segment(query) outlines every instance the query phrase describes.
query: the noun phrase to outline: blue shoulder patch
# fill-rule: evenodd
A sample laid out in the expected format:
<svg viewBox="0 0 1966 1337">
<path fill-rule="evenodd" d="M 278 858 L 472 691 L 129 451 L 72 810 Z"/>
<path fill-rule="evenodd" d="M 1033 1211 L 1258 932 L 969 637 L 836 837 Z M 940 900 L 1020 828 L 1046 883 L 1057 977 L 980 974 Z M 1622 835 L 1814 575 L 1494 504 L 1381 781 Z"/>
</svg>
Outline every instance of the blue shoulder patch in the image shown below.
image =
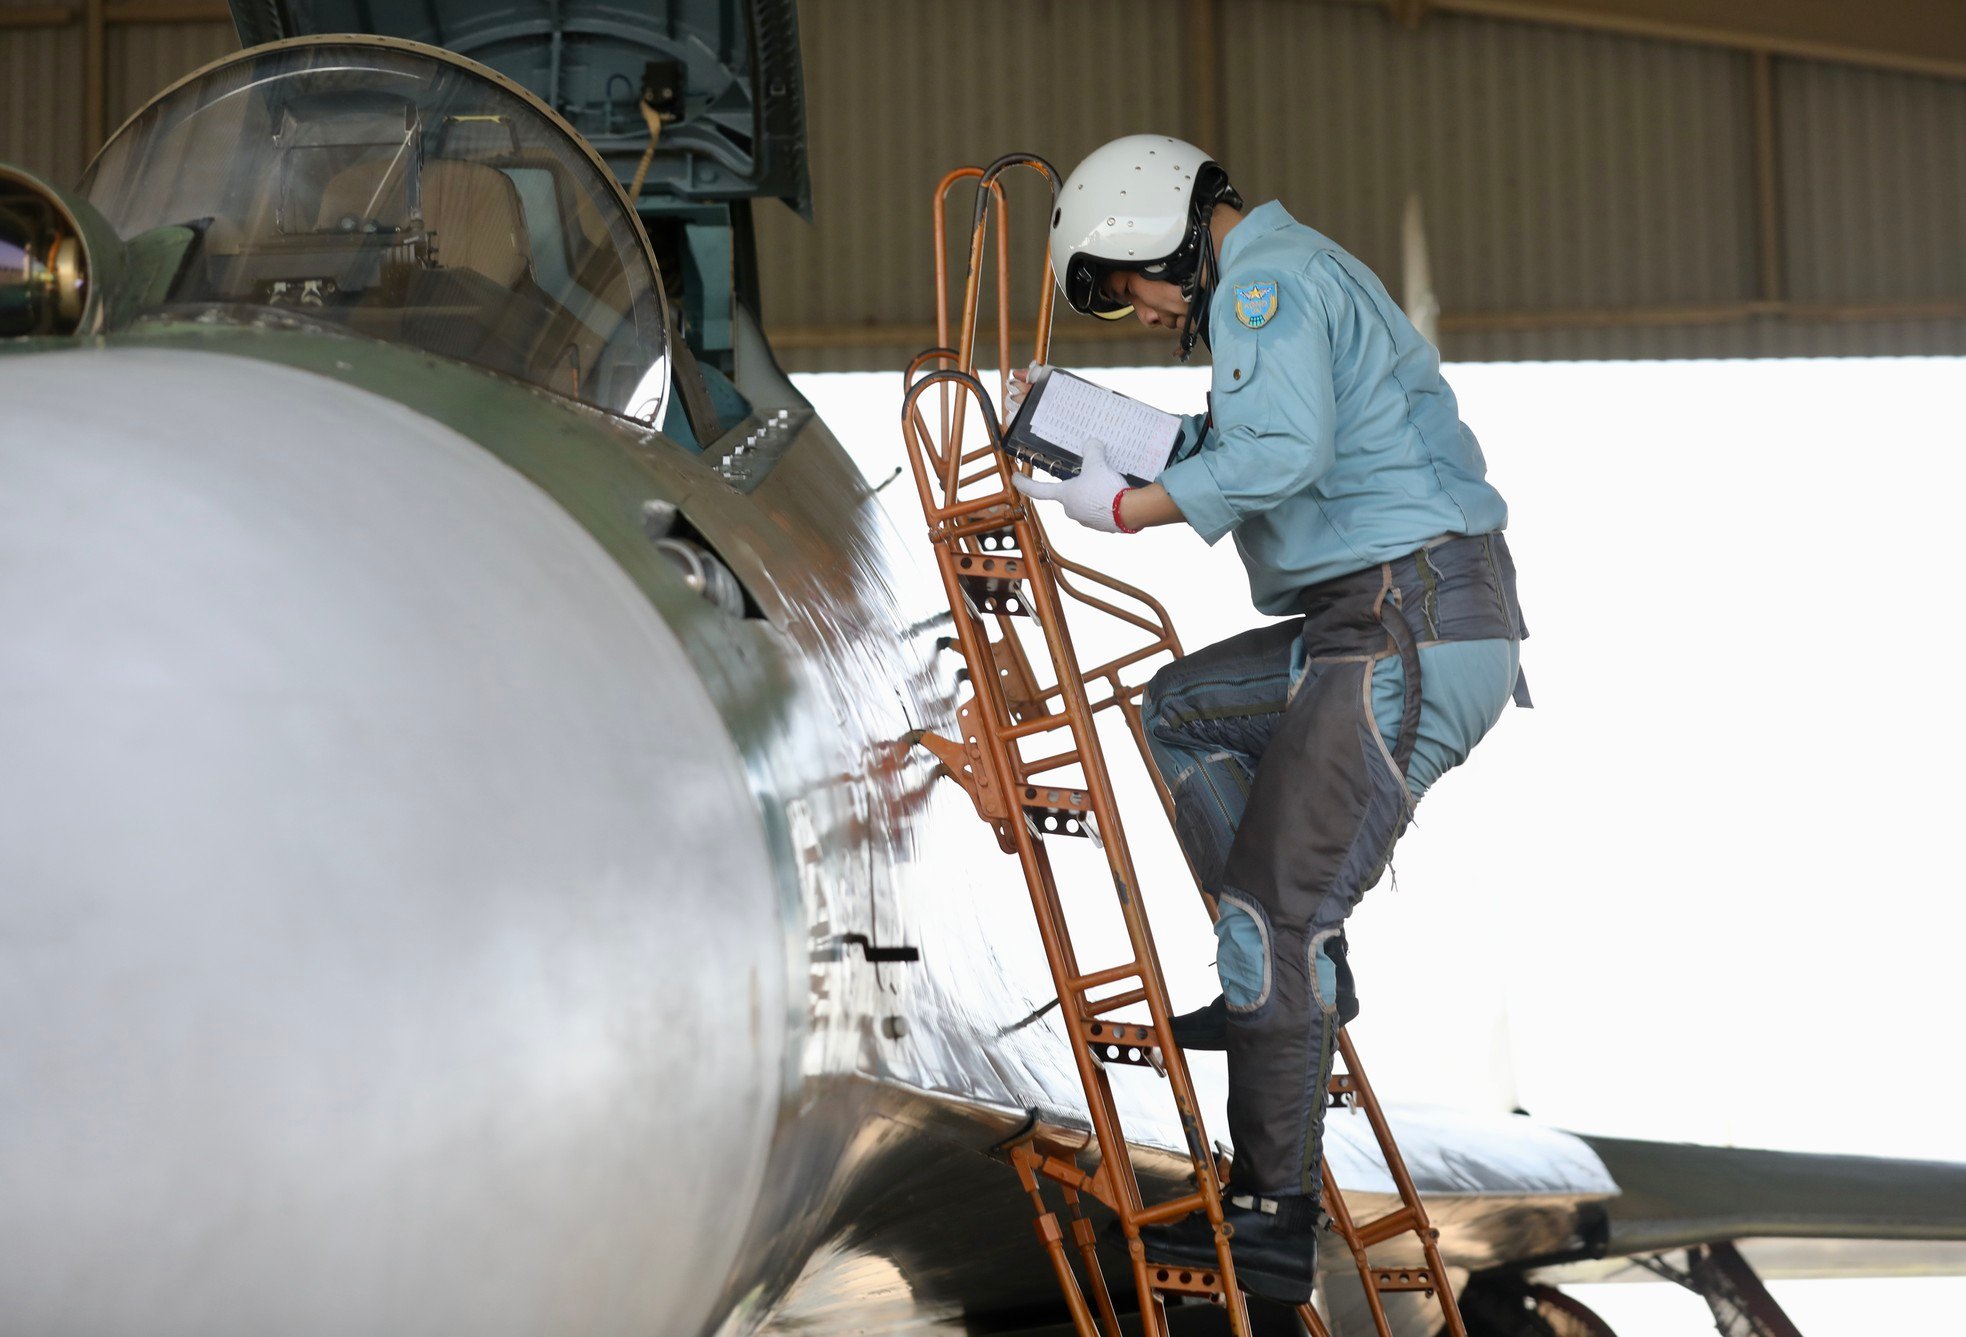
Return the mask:
<svg viewBox="0 0 1966 1337">
<path fill-rule="evenodd" d="M 1270 321 L 1278 307 L 1278 286 L 1276 282 L 1265 280 L 1233 288 L 1235 313 L 1241 323 L 1252 329 L 1260 329 Z"/>
</svg>

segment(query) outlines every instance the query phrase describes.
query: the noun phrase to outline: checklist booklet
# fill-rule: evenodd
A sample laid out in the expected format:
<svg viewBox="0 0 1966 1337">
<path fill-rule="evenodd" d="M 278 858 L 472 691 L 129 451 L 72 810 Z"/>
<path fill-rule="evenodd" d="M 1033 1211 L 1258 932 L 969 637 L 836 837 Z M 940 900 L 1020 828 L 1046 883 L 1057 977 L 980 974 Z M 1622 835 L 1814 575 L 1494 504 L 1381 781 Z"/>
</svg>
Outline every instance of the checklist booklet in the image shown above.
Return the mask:
<svg viewBox="0 0 1966 1337">
<path fill-rule="evenodd" d="M 1049 367 L 1037 378 L 1005 436 L 1005 449 L 1062 477 L 1073 477 L 1081 470 L 1083 444 L 1094 439 L 1105 442 L 1107 463 L 1137 487 L 1151 482 L 1165 467 L 1179 439 L 1182 419 L 1062 370 Z"/>
</svg>

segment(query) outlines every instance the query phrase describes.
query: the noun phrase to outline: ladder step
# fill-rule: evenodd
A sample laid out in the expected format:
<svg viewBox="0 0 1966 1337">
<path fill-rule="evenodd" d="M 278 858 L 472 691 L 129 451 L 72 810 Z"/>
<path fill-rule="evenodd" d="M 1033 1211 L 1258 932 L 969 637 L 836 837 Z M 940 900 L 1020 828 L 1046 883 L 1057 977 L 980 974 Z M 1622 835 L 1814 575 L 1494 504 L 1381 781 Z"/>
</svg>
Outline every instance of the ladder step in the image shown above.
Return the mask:
<svg viewBox="0 0 1966 1337">
<path fill-rule="evenodd" d="M 1436 1288 L 1432 1272 L 1425 1268 L 1372 1268 L 1371 1273 L 1372 1282 L 1375 1289 L 1381 1292 L 1414 1292 L 1423 1291 L 1431 1295 Z"/>
<path fill-rule="evenodd" d="M 1021 791 L 1024 811 L 1039 833 L 1089 837 L 1092 832 L 1088 817 L 1094 807 L 1087 791 L 1064 788 L 1050 788 L 1026 784 Z"/>
<path fill-rule="evenodd" d="M 1148 1267 L 1148 1281 L 1157 1292 L 1191 1295 L 1218 1296 L 1222 1293 L 1220 1274 L 1216 1270 L 1156 1264 L 1149 1262 Z"/>
<path fill-rule="evenodd" d="M 959 552 L 953 555 L 958 574 L 963 577 L 980 576 L 1004 579 L 1023 580 L 1028 573 L 1026 564 L 1021 557 L 1007 553 L 983 553 Z"/>
<path fill-rule="evenodd" d="M 1090 838 L 1091 828 L 1081 810 L 1025 804 L 1023 812 L 1037 834 Z"/>
<path fill-rule="evenodd" d="M 1085 1024 L 1084 1030 L 1087 1041 L 1095 1056 L 1103 1063 L 1151 1067 L 1158 1071 L 1165 1071 L 1158 1052 L 1160 1047 L 1155 1030 L 1149 1026 L 1093 1020 Z"/>
<path fill-rule="evenodd" d="M 1028 785 L 1023 788 L 1023 802 L 1027 805 L 1057 812 L 1086 813 L 1094 807 L 1087 791 L 1064 788 L 1049 788 L 1040 786 Z"/>
<path fill-rule="evenodd" d="M 963 595 L 974 613 L 978 615 L 1001 613 L 1005 615 L 1027 617 L 1031 616 L 1030 601 L 1022 580 L 983 575 L 964 575 L 959 578 Z"/>
<path fill-rule="evenodd" d="M 1085 1025 L 1087 1039 L 1096 1043 L 1131 1045 L 1156 1045 L 1160 1043 L 1156 1030 L 1150 1025 L 1092 1020 Z"/>
<path fill-rule="evenodd" d="M 1026 566 L 1020 557 L 964 553 L 955 556 L 959 584 L 970 605 L 979 613 L 1002 613 L 1015 616 L 1031 616 L 1030 600 L 1025 588 Z"/>
</svg>

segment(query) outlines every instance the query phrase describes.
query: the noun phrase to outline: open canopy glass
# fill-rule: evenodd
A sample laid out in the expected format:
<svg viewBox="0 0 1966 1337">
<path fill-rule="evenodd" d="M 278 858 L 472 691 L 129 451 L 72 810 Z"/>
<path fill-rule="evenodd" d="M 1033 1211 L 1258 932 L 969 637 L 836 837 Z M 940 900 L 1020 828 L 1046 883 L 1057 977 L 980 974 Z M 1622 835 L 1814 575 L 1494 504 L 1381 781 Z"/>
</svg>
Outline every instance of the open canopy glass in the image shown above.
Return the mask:
<svg viewBox="0 0 1966 1337">
<path fill-rule="evenodd" d="M 437 49 L 377 38 L 304 39 L 253 49 L 203 70 L 158 97 L 111 139 L 84 179 L 83 192 L 123 238 L 151 259 L 150 310 L 270 308 L 481 365 L 616 413 L 659 422 L 668 383 L 662 291 L 647 242 L 614 181 L 588 147 L 530 95 L 489 70 Z"/>
</svg>

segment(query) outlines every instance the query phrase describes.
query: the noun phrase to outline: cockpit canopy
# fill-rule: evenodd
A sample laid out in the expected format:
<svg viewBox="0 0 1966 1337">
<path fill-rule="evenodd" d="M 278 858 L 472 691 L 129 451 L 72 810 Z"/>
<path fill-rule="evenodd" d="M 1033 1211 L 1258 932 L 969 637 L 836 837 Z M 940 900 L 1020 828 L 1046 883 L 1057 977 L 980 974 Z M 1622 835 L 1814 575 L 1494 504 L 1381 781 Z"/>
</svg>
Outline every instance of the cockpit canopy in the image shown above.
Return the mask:
<svg viewBox="0 0 1966 1337">
<path fill-rule="evenodd" d="M 485 366 L 613 412 L 652 422 L 660 420 L 669 383 L 662 291 L 648 244 L 613 179 L 592 152 L 531 96 L 494 73 L 441 50 L 377 38 L 306 38 L 246 51 L 168 90 L 114 136 L 87 173 L 82 190 L 154 275 L 150 309 L 271 308 Z"/>
</svg>

